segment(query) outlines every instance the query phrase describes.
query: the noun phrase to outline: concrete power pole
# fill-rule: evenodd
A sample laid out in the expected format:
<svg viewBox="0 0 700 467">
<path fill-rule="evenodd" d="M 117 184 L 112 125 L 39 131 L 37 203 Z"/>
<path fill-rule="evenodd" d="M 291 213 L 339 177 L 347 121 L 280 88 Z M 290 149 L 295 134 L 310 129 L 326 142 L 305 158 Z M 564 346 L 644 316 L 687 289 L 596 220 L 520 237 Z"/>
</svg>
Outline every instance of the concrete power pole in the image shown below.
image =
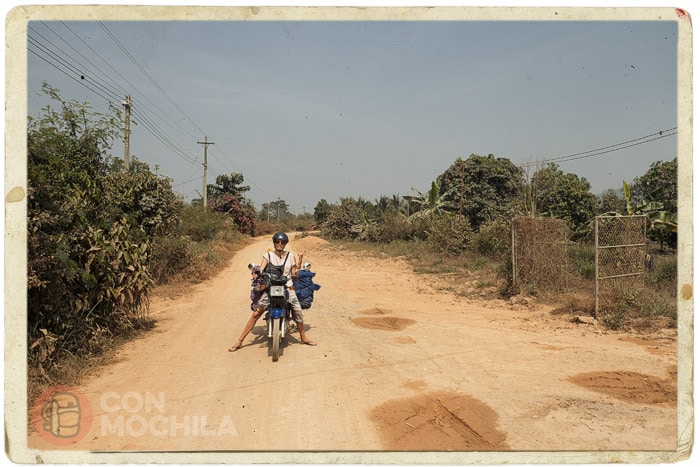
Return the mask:
<svg viewBox="0 0 700 467">
<path fill-rule="evenodd" d="M 208 140 L 206 134 L 203 142 L 199 141 L 196 143 L 204 145 L 204 161 L 203 166 L 204 170 L 203 179 L 203 206 L 205 210 L 207 206 L 207 151 L 208 145 L 216 143 L 206 141 Z"/>
<path fill-rule="evenodd" d="M 121 102 L 125 110 L 125 135 L 124 162 L 125 170 L 128 172 L 130 168 L 130 124 L 131 102 L 131 98 L 129 94 L 126 94 L 125 99 Z"/>
</svg>

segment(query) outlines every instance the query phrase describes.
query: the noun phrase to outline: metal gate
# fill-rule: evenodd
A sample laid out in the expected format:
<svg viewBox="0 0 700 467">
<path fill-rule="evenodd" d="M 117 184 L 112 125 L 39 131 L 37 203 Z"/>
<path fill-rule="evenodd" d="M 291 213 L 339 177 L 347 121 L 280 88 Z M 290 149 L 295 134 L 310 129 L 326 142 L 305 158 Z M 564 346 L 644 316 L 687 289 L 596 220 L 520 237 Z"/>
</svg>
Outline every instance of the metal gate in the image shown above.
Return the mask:
<svg viewBox="0 0 700 467">
<path fill-rule="evenodd" d="M 616 281 L 640 279 L 645 271 L 647 215 L 635 215 L 633 216 L 597 216 L 595 220 L 595 310 L 598 314 L 600 303 L 600 299 L 606 285 L 613 287 Z"/>
</svg>

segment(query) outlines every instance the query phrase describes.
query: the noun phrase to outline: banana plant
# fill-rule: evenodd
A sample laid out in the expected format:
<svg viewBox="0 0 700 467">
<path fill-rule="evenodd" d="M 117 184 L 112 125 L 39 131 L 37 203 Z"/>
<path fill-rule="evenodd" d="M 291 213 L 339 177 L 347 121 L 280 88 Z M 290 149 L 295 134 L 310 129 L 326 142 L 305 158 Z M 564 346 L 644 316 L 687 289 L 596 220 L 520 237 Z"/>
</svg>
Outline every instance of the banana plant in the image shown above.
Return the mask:
<svg viewBox="0 0 700 467">
<path fill-rule="evenodd" d="M 638 205 L 634 205 L 631 200 L 631 190 L 629 185 L 623 180 L 623 189 L 628 215 L 646 215 L 649 219 L 653 229 L 669 232 L 677 232 L 677 214 L 665 211 L 663 204 L 655 200 L 661 188 L 656 189 L 641 201 Z"/>
<path fill-rule="evenodd" d="M 436 180 L 431 183 L 431 189 L 426 193 L 422 193 L 414 188 L 411 189 L 418 194 L 411 198 L 410 202 L 419 206 L 419 210 L 411 215 L 408 219 L 412 220 L 425 218 L 429 219 L 446 213 L 448 208 L 451 207 L 451 203 L 447 200 L 448 192 L 440 194 L 442 184 L 440 180 Z"/>
</svg>

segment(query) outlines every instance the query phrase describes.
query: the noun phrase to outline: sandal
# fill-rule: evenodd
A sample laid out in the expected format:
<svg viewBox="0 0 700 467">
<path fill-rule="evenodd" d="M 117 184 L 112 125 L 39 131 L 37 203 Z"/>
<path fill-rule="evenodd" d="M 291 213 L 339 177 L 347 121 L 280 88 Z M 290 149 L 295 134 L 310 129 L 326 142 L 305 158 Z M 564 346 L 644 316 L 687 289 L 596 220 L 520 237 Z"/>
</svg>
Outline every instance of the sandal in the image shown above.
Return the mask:
<svg viewBox="0 0 700 467">
<path fill-rule="evenodd" d="M 237 340 L 237 345 L 235 345 L 228 349 L 229 352 L 233 352 L 241 348 L 243 344 L 242 338 Z"/>
</svg>

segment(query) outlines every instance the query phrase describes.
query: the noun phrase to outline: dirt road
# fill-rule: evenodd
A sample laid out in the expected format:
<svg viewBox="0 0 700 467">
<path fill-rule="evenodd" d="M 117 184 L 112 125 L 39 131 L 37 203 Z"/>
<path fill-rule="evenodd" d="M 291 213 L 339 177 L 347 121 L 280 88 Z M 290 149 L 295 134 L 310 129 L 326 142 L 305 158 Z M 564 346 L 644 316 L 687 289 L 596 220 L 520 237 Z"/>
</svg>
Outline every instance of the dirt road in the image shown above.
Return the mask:
<svg viewBox="0 0 700 467">
<path fill-rule="evenodd" d="M 319 344 L 315 347 L 298 344 L 298 333 L 293 331 L 278 362 L 272 363 L 260 321 L 238 352 L 228 352 L 249 317 L 249 261 L 257 261 L 270 244 L 267 236 L 239 252 L 225 271 L 178 299 L 162 298 L 152 301 L 151 314 L 158 320 L 154 332 L 123 347 L 117 360 L 74 391 L 91 406 L 92 420 L 81 425 L 82 433 L 59 446 L 43 433 L 30 432 L 29 447 L 40 449 L 107 451 L 351 451 L 673 451 L 677 449 L 676 367 L 676 335 L 670 331 L 645 338 L 607 331 L 595 324 L 575 324 L 569 316 L 552 316 L 546 308 L 515 308 L 507 301 L 474 301 L 431 286 L 399 259 L 370 259 L 354 252 L 335 249 L 319 238 L 293 239 L 288 248 L 305 254 L 321 287 L 306 317 L 307 335 Z"/>
</svg>

